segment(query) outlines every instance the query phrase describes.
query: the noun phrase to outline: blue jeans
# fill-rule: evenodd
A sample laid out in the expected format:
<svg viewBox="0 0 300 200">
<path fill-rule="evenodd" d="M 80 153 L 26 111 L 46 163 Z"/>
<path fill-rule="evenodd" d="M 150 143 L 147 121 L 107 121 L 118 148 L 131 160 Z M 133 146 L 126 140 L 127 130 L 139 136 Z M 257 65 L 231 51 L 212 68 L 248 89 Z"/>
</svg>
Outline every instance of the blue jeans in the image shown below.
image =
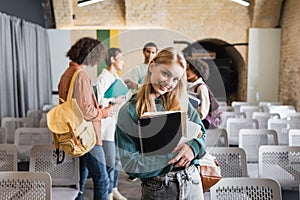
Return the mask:
<svg viewBox="0 0 300 200">
<path fill-rule="evenodd" d="M 185 169 L 175 172 L 170 172 L 163 176 L 158 176 L 146 179 L 142 181 L 142 195 L 141 199 L 144 200 L 203 200 L 203 193 L 202 184 L 199 171 L 195 165 L 192 165 Z"/>
<path fill-rule="evenodd" d="M 106 167 L 108 175 L 110 182 L 109 192 L 107 193 L 112 193 L 112 189 L 118 187 L 119 168 L 119 164 L 120 160 L 119 156 L 115 142 L 111 141 L 107 141 L 103 140 L 103 147 L 105 154 L 105 156 L 107 167 Z"/>
<path fill-rule="evenodd" d="M 84 155 L 80 157 L 80 181 L 79 183 L 80 187 L 80 191 L 78 195 L 77 200 L 81 200 L 88 174 L 92 177 L 94 190 L 94 200 L 108 200 L 109 180 L 106 169 L 105 155 L 104 154 L 103 147 L 99 145 L 95 145 L 95 147 L 89 151 L 89 152 Z"/>
</svg>

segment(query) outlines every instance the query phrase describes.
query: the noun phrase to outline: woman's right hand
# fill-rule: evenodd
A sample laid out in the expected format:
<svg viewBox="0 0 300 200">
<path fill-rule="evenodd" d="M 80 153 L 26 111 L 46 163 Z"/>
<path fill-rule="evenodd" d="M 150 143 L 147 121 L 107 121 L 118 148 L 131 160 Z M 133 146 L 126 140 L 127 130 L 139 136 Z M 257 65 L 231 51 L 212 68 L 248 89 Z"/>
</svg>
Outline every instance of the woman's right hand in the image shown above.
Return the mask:
<svg viewBox="0 0 300 200">
<path fill-rule="evenodd" d="M 184 143 L 185 144 L 181 144 L 174 148 L 173 152 L 178 151 L 178 153 L 173 159 L 169 161 L 169 164 L 175 164 L 174 168 L 175 167 L 187 167 L 189 166 L 192 159 L 194 159 L 194 153 L 192 149 L 189 145 Z"/>
<path fill-rule="evenodd" d="M 109 107 L 106 107 L 102 109 L 100 109 L 102 113 L 102 118 L 107 118 L 109 115 L 110 117 L 113 116 L 113 110 L 112 106 L 107 106 Z"/>
</svg>

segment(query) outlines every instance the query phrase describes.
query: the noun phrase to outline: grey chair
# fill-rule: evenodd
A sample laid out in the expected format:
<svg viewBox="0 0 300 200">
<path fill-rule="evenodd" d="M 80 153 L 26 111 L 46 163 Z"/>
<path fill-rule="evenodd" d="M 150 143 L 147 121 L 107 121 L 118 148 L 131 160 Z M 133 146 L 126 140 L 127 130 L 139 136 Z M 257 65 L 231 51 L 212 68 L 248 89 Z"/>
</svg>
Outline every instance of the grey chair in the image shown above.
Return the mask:
<svg viewBox="0 0 300 200">
<path fill-rule="evenodd" d="M 254 119 L 247 119 L 233 118 L 229 118 L 226 123 L 226 128 L 228 135 L 229 146 L 230 145 L 238 145 L 239 139 L 239 130 L 242 129 L 258 129 L 258 121 Z"/>
<path fill-rule="evenodd" d="M 248 176 L 247 167 L 246 156 L 245 152 L 242 148 L 234 147 L 210 147 L 212 148 L 207 148 L 207 153 L 208 151 L 211 155 L 215 156 L 219 164 L 220 164 L 222 177 L 246 177 Z"/>
<path fill-rule="evenodd" d="M 6 128 L 7 138 L 7 143 L 9 144 L 13 144 L 14 142 L 14 138 L 16 129 L 23 127 L 33 127 L 33 119 L 31 118 L 25 118 L 19 117 L 21 118 L 15 117 L 4 117 L 2 120 L 2 127 L 4 127 Z"/>
<path fill-rule="evenodd" d="M 5 127 L 0 127 L 0 144 L 6 144 L 7 142 L 7 132 Z"/>
<path fill-rule="evenodd" d="M 79 157 L 73 158 L 65 156 L 64 161 L 60 164 L 56 164 L 57 156 L 55 152 L 55 149 L 53 145 L 36 145 L 31 149 L 29 171 L 36 172 L 48 172 L 52 179 L 52 193 L 53 199 L 61 199 L 62 196 L 65 200 L 69 199 L 71 200 L 75 199 L 79 191 Z"/>
<path fill-rule="evenodd" d="M 258 176 L 262 178 L 269 178 L 277 180 L 281 184 L 282 189 L 293 190 L 298 190 L 300 182 L 300 146 L 284 146 L 264 145 L 259 147 L 259 165 Z"/>
<path fill-rule="evenodd" d="M 53 144 L 52 133 L 48 128 L 41 128 L 33 127 L 31 128 L 18 128 L 15 133 L 15 138 L 14 143 L 16 146 L 18 150 L 18 160 L 21 161 L 29 161 L 31 148 L 35 145 L 42 144 Z"/>
<path fill-rule="evenodd" d="M 48 172 L 0 172 L 0 187 L 1 185 L 0 195 L 1 199 L 21 200 L 31 200 L 35 199 L 44 200 L 52 200 L 51 189 L 51 178 Z"/>
<path fill-rule="evenodd" d="M 39 127 L 39 123 L 41 118 L 42 118 L 43 112 L 42 110 L 37 110 L 31 109 L 27 111 L 26 116 L 27 117 L 28 117 L 33 119 L 33 127 Z"/>
<path fill-rule="evenodd" d="M 263 200 L 281 200 L 282 198 L 280 184 L 276 181 L 272 179 L 262 178 L 246 178 L 223 178 L 215 185 L 210 189 L 210 199 L 215 200 L 254 200 L 258 199 Z"/>
<path fill-rule="evenodd" d="M 17 171 L 17 147 L 13 144 L 0 144 L 0 171 Z"/>
<path fill-rule="evenodd" d="M 207 147 L 228 147 L 228 135 L 226 129 L 222 128 L 217 128 L 215 129 L 207 129 L 206 139 L 206 143 Z"/>
</svg>

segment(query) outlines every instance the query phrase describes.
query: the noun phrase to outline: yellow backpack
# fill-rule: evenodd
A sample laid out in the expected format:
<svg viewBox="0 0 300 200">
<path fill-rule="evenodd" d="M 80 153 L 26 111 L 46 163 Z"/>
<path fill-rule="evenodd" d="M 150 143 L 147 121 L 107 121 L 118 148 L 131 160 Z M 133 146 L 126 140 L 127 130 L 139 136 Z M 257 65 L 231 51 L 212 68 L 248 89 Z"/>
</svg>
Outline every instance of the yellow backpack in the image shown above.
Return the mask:
<svg viewBox="0 0 300 200">
<path fill-rule="evenodd" d="M 72 78 L 70 83 L 68 95 L 66 101 L 60 99 L 63 103 L 60 104 L 51 109 L 47 114 L 47 124 L 53 135 L 54 144 L 56 149 L 56 153 L 59 154 L 59 147 L 63 150 L 65 154 L 71 157 L 77 157 L 83 155 L 93 148 L 96 142 L 96 137 L 94 129 L 92 122 L 89 122 L 84 119 L 82 112 L 76 101 L 76 99 L 72 99 L 74 84 L 76 77 L 80 70 L 76 70 Z M 62 162 L 64 158 L 59 162 L 59 155 L 57 155 L 57 161 L 58 163 Z"/>
</svg>

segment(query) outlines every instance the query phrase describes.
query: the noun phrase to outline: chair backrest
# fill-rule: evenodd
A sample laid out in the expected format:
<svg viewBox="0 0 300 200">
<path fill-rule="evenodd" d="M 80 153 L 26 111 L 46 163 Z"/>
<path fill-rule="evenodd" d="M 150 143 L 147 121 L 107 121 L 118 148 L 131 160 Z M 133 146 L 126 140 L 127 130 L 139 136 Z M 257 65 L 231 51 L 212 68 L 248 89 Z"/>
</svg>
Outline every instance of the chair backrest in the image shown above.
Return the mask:
<svg viewBox="0 0 300 200">
<path fill-rule="evenodd" d="M 38 172 L 40 173 L 34 172 L 0 172 L 0 184 L 1 188 L 0 193 L 0 199 L 16 199 L 29 200 L 36 199 L 51 200 L 51 178 L 49 174 L 44 172 Z"/>
<path fill-rule="evenodd" d="M 281 200 L 282 198 L 280 184 L 276 181 L 272 179 L 262 178 L 222 178 L 219 182 L 210 189 L 210 199 L 217 200 L 253 200 L 257 199 L 266 200 Z"/>
<path fill-rule="evenodd" d="M 238 145 L 239 139 L 239 130 L 242 129 L 258 129 L 258 121 L 255 119 L 244 119 L 234 118 L 230 118 L 227 120 L 226 131 L 227 129 L 229 144 L 232 145 Z"/>
<path fill-rule="evenodd" d="M 240 109 L 241 106 L 244 105 L 252 105 L 252 104 L 248 102 L 238 101 L 232 101 L 231 105 L 234 109 L 234 112 L 238 113 L 241 112 Z"/>
<path fill-rule="evenodd" d="M 61 164 L 57 164 L 57 156 L 55 152 L 55 149 L 53 145 L 36 145 L 31 149 L 29 171 L 43 172 L 47 172 L 51 175 L 52 181 L 52 186 L 70 186 L 75 185 L 78 189 L 79 179 L 79 158 L 73 158 L 65 156 L 64 160 Z M 60 154 L 60 159 L 62 156 Z M 62 154 L 62 151 L 59 153 Z"/>
<path fill-rule="evenodd" d="M 219 101 L 219 105 L 222 106 L 220 107 L 227 106 L 227 102 L 225 101 Z"/>
<path fill-rule="evenodd" d="M 268 119 L 279 119 L 280 117 L 281 116 L 277 113 L 273 113 L 273 114 L 266 112 L 253 112 L 252 117 L 252 119 L 256 119 L 258 121 L 258 125 L 260 129 L 267 129 L 268 125 Z"/>
<path fill-rule="evenodd" d="M 5 127 L 0 127 L 0 144 L 6 144 L 7 142 L 7 132 Z"/>
<path fill-rule="evenodd" d="M 278 138 L 277 133 L 275 130 L 261 129 L 241 129 L 239 132 L 239 147 L 244 149 L 246 154 L 247 162 L 253 162 L 257 163 L 258 161 L 258 150 L 261 145 L 278 145 Z"/>
<path fill-rule="evenodd" d="M 295 113 L 296 111 L 295 107 L 291 105 L 271 105 L 269 108 L 269 113 L 277 113 L 279 114 L 281 119 L 286 119 L 289 114 L 291 113 Z"/>
<path fill-rule="evenodd" d="M 278 135 L 278 141 L 279 145 L 288 145 L 288 130 L 291 129 L 299 129 L 300 127 L 300 120 L 296 120 L 278 119 L 269 119 L 268 122 L 268 129 L 272 129 L 276 131 Z"/>
<path fill-rule="evenodd" d="M 0 144 L 0 171 L 17 171 L 17 147 L 13 144 Z"/>
<path fill-rule="evenodd" d="M 260 102 L 259 101 L 258 105 L 263 108 L 263 112 L 265 112 L 269 113 L 269 107 L 273 105 L 283 105 L 279 102 L 269 102 L 267 101 L 263 102 L 264 101 Z"/>
<path fill-rule="evenodd" d="M 50 130 L 47 128 L 38 128 L 35 127 L 31 128 L 18 128 L 15 133 L 15 137 L 14 144 L 17 146 L 18 150 L 18 159 L 24 161 L 29 161 L 31 148 L 35 145 L 40 144 L 53 144 L 52 134 Z"/>
<path fill-rule="evenodd" d="M 235 113 L 234 111 L 231 111 L 227 112 L 222 112 L 221 116 L 222 122 L 220 126 L 218 127 L 221 128 L 225 128 L 226 130 L 226 123 L 228 118 L 246 118 L 246 114 L 244 113 Z"/>
<path fill-rule="evenodd" d="M 234 147 L 211 147 L 213 148 L 208 148 L 207 150 L 211 155 L 215 156 L 219 164 L 220 164 L 222 177 L 246 177 L 248 176 L 247 169 L 246 155 L 244 150 L 242 148 Z"/>
<path fill-rule="evenodd" d="M 43 128 L 48 128 L 47 121 L 47 120 L 46 116 L 45 116 L 41 118 L 39 124 L 40 127 Z"/>
<path fill-rule="evenodd" d="M 289 146 L 300 146 L 300 129 L 290 129 L 288 130 L 289 140 Z"/>
<path fill-rule="evenodd" d="M 26 116 L 33 119 L 33 127 L 39 127 L 39 123 L 41 118 L 42 118 L 43 112 L 42 110 L 28 110 L 26 114 Z"/>
<path fill-rule="evenodd" d="M 287 113 L 287 119 L 290 120 L 300 120 L 300 112 L 296 112 L 292 113 Z"/>
<path fill-rule="evenodd" d="M 44 106 L 43 104 L 42 110 L 45 114 L 46 113 L 54 107 L 56 105 L 50 104 L 45 104 Z"/>
<path fill-rule="evenodd" d="M 207 129 L 206 136 L 206 143 L 207 147 L 228 147 L 228 137 L 226 129 L 222 128 L 217 128 L 215 129 Z"/>
<path fill-rule="evenodd" d="M 246 118 L 248 119 L 252 119 L 252 116 L 253 112 L 263 112 L 263 111 L 262 107 L 254 105 L 241 105 L 240 108 L 240 112 L 242 112 L 246 114 Z"/>
<path fill-rule="evenodd" d="M 231 106 L 229 106 L 225 105 L 227 106 L 223 105 L 225 106 L 220 106 L 220 110 L 223 112 L 234 112 L 234 108 Z"/>
<path fill-rule="evenodd" d="M 27 118 L 9 117 L 4 117 L 2 120 L 2 126 L 5 127 L 6 127 L 7 139 L 7 143 L 9 144 L 13 144 L 14 142 L 14 138 L 15 132 L 17 128 L 26 127 L 33 127 L 33 119 L 31 118 Z"/>
<path fill-rule="evenodd" d="M 265 145 L 259 147 L 259 161 L 258 176 L 265 178 L 271 178 L 277 180 L 284 189 L 298 188 L 300 181 L 300 146 L 296 147 L 286 146 L 278 146 L 270 145 L 264 146 Z"/>
</svg>

